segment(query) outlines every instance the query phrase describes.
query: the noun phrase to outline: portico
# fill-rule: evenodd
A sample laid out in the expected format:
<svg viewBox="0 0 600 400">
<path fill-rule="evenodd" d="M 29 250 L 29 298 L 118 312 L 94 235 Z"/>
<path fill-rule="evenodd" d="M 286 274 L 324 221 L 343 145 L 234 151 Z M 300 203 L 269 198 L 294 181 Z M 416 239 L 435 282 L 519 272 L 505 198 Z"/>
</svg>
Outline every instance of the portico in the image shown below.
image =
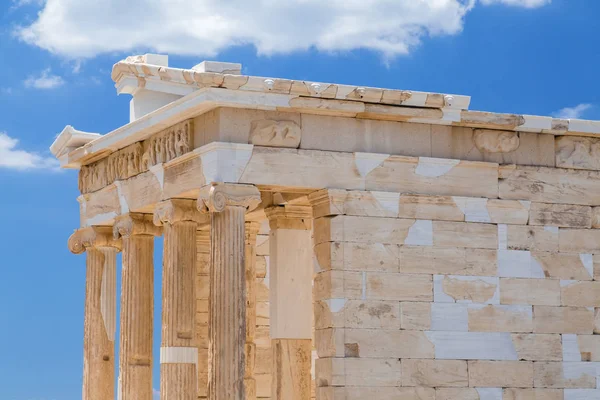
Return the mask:
<svg viewBox="0 0 600 400">
<path fill-rule="evenodd" d="M 469 111 L 469 96 L 373 88 L 241 75 L 240 64 L 205 62 L 190 69 L 169 68 L 167 56 L 149 55 L 128 58 L 115 64 L 112 75 L 118 92 L 132 95 L 129 123 L 102 136 L 65 128 L 51 148 L 64 168 L 79 169 L 80 225 L 68 242 L 72 253 L 86 253 L 86 281 L 83 400 L 113 399 L 117 357 L 119 400 L 152 400 L 152 365 L 160 363 L 160 399 L 276 399 L 280 400 L 397 399 L 470 399 L 475 392 L 481 400 L 572 399 L 570 390 L 588 390 L 591 397 L 600 393 L 600 353 L 590 349 L 599 343 L 597 243 L 586 239 L 599 233 L 600 163 L 589 150 L 600 142 L 600 122 Z M 153 288 L 162 285 L 162 332 L 153 332 Z M 163 235 L 162 283 L 154 282 L 154 237 Z M 122 252 L 122 288 L 116 293 L 116 253 Z M 119 355 L 114 350 L 117 316 L 120 320 Z M 160 360 L 152 360 L 152 345 L 160 339 Z M 504 373 L 519 369 L 519 377 Z"/>
</svg>

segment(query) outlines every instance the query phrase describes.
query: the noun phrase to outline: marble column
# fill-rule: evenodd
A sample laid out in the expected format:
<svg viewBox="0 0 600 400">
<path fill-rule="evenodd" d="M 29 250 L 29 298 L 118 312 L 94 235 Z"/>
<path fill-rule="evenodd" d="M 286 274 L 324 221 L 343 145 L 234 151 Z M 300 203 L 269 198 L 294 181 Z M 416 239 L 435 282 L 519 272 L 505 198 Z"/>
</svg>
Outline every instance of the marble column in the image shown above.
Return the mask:
<svg viewBox="0 0 600 400">
<path fill-rule="evenodd" d="M 198 356 L 198 349 L 195 338 L 196 294 L 195 288 L 196 270 L 196 232 L 198 225 L 209 217 L 199 213 L 194 200 L 180 199 L 171 199 L 157 204 L 154 214 L 154 224 L 163 227 L 164 237 L 162 283 L 162 341 L 160 351 L 160 400 L 192 400 L 197 398 L 198 376 L 197 370 Z"/>
<path fill-rule="evenodd" d="M 152 400 L 152 357 L 154 284 L 153 279 L 154 269 L 153 264 L 154 236 L 159 235 L 161 230 L 153 224 L 152 215 L 134 213 L 130 213 L 116 218 L 113 230 L 114 238 L 122 237 L 123 245 L 122 291 L 121 295 L 118 394 L 119 400 Z"/>
<path fill-rule="evenodd" d="M 196 232 L 197 259 L 196 292 L 196 301 L 197 307 L 195 320 L 196 334 L 196 340 L 198 348 L 198 399 L 206 399 L 208 395 L 208 357 L 209 337 L 208 330 L 210 271 L 210 233 L 209 226 L 204 225 L 201 229 Z"/>
<path fill-rule="evenodd" d="M 254 375 L 256 356 L 256 346 L 255 342 L 256 326 L 256 240 L 258 232 L 260 228 L 260 222 L 248 221 L 245 224 L 245 269 L 246 291 L 246 334 L 245 355 L 246 359 L 244 380 L 246 389 L 246 400 L 256 400 L 256 381 Z"/>
<path fill-rule="evenodd" d="M 211 256 L 209 328 L 209 373 L 208 396 L 209 400 L 245 400 L 246 392 L 244 383 L 245 369 L 246 315 L 245 242 L 245 214 L 259 205 L 261 200 L 260 193 L 255 186 L 238 184 L 215 184 L 202 188 L 199 199 L 204 205 L 203 209 L 209 210 L 211 218 Z"/>
<path fill-rule="evenodd" d="M 312 287 L 313 266 L 311 229 L 312 225 L 312 216 L 311 207 L 286 205 L 264 209 L 270 223 L 270 236 L 269 240 L 270 252 L 269 273 L 270 299 L 270 332 L 272 347 L 272 399 L 281 400 L 307 400 L 311 398 L 312 319 L 313 312 Z"/>
<path fill-rule="evenodd" d="M 114 347 L 116 324 L 116 255 L 122 246 L 119 240 L 113 240 L 111 227 L 91 227 L 78 230 L 69 238 L 69 249 L 76 254 L 87 252 L 84 318 L 84 366 L 82 400 L 103 400 L 114 399 L 114 382 L 115 370 Z"/>
</svg>

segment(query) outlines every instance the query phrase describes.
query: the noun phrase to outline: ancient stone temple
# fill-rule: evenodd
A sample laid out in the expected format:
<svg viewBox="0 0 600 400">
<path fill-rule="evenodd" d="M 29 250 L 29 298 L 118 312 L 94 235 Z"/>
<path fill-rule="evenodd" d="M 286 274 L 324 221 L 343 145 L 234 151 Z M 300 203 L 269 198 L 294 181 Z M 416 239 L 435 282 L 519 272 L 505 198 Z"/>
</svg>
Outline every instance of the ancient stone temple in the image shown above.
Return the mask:
<svg viewBox="0 0 600 400">
<path fill-rule="evenodd" d="M 73 253 L 86 253 L 86 279 L 83 400 L 107 400 L 117 391 L 120 400 L 152 400 L 152 367 L 160 362 L 160 395 L 162 400 L 235 400 L 252 399 L 301 400 L 587 400 L 600 399 L 600 122 L 472 111 L 466 96 L 364 87 L 241 75 L 241 64 L 204 62 L 189 69 L 168 67 L 168 57 L 148 54 L 118 62 L 111 73 L 118 92 L 132 95 L 129 123 L 103 136 L 66 127 L 50 148 L 65 168 L 79 169 L 80 226 L 68 241 Z M 162 332 L 153 332 L 153 287 L 162 289 Z M 155 236 L 163 235 L 162 283 L 152 281 L 161 260 L 153 260 Z M 152 347 L 160 340 L 160 359 L 152 359 Z M 121 290 L 116 289 L 117 272 L 122 274 Z M 115 262 L 121 252 L 122 269 Z"/>
</svg>

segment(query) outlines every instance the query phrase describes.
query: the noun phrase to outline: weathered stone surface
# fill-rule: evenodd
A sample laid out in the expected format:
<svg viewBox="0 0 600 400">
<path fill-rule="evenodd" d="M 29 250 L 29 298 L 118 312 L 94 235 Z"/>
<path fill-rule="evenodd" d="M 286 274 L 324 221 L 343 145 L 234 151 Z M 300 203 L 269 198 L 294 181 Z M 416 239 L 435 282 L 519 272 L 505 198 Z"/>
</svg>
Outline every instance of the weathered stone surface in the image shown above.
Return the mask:
<svg viewBox="0 0 600 400">
<path fill-rule="evenodd" d="M 515 388 L 505 388 L 503 392 L 503 400 L 563 400 L 563 389 L 547 389 L 535 388 L 531 389 Z"/>
<path fill-rule="evenodd" d="M 500 278 L 500 304 L 507 304 L 540 305 L 560 306 L 560 284 L 558 280 L 542 279 L 503 278 Z"/>
<path fill-rule="evenodd" d="M 401 317 L 400 325 L 401 329 L 422 331 L 431 329 L 431 303 L 425 302 L 400 302 L 400 319 Z"/>
<path fill-rule="evenodd" d="M 311 394 L 311 339 L 273 339 L 272 343 L 273 355 L 273 363 L 271 389 L 272 396 L 276 399 L 296 399 L 309 398 Z"/>
<path fill-rule="evenodd" d="M 435 347 L 435 359 L 442 359 L 483 360 L 518 360 L 516 351 L 512 341 L 510 333 L 496 332 L 459 332 L 429 331 L 425 333 L 427 337 Z"/>
<path fill-rule="evenodd" d="M 348 191 L 344 201 L 344 212 L 346 215 L 365 216 L 384 217 L 397 218 L 398 214 L 400 193 L 396 193 L 372 191 L 368 192 L 364 191 Z"/>
<path fill-rule="evenodd" d="M 565 306 L 586 307 L 600 307 L 600 282 L 594 281 L 561 281 L 561 304 Z"/>
<path fill-rule="evenodd" d="M 435 246 L 444 247 L 458 247 L 473 248 L 494 249 L 498 249 L 498 237 L 497 226 L 490 224 L 470 223 L 433 221 L 433 242 Z"/>
<path fill-rule="evenodd" d="M 587 361 L 596 362 L 600 361 L 600 335 L 577 335 L 577 342 L 580 354 L 580 361 Z M 599 375 L 600 377 L 600 370 Z"/>
<path fill-rule="evenodd" d="M 448 276 L 436 275 L 434 278 L 434 294 L 435 302 L 457 302 L 498 304 L 499 300 L 498 291 L 498 278 L 475 277 L 467 276 Z"/>
<path fill-rule="evenodd" d="M 478 392 L 475 388 L 436 388 L 436 400 L 454 400 L 458 399 L 465 400 L 481 400 L 480 396 Z"/>
<path fill-rule="evenodd" d="M 314 278 L 313 289 L 314 300 L 345 299 L 363 299 L 363 273 L 358 272 L 331 270 L 318 273 Z"/>
<path fill-rule="evenodd" d="M 468 385 L 467 362 L 458 360 L 420 360 L 402 359 L 402 386 L 448 387 L 463 387 Z"/>
<path fill-rule="evenodd" d="M 519 132 L 519 145 L 516 150 L 506 153 L 493 153 L 482 151 L 475 146 L 473 142 L 474 132 L 478 130 L 470 127 L 432 125 L 432 157 L 478 161 L 495 162 L 501 164 L 511 164 L 554 167 L 555 163 L 554 146 L 554 136 L 527 132 Z"/>
<path fill-rule="evenodd" d="M 507 249 L 512 250 L 519 250 L 558 251 L 559 241 L 559 228 L 531 226 L 508 225 L 506 229 L 506 241 Z M 502 243 L 502 238 L 499 239 Z"/>
<path fill-rule="evenodd" d="M 592 228 L 600 228 L 600 207 L 592 207 Z"/>
<path fill-rule="evenodd" d="M 397 359 L 346 358 L 325 358 L 316 360 L 316 374 L 317 378 L 316 382 L 318 386 L 374 387 L 391 387 L 400 386 L 401 382 L 401 362 Z"/>
<path fill-rule="evenodd" d="M 315 251 L 319 270 L 326 270 L 333 269 L 337 270 L 360 271 L 398 272 L 399 256 L 399 246 L 394 244 L 368 243 L 330 242 L 326 242 L 315 246 Z"/>
<path fill-rule="evenodd" d="M 426 219 L 448 221 L 464 221 L 464 214 L 457 205 L 452 196 L 429 196 L 419 195 L 403 194 L 400 196 L 399 209 L 399 217 L 404 218 Z"/>
<path fill-rule="evenodd" d="M 580 254 L 552 252 L 545 252 L 533 251 L 532 255 L 544 272 L 545 277 L 553 279 L 574 280 L 592 280 L 594 267 L 594 257 L 590 254 Z"/>
<path fill-rule="evenodd" d="M 518 132 L 481 129 L 475 129 L 473 135 L 473 141 L 475 145 L 481 152 L 488 153 L 506 153 L 515 151 L 518 149 L 520 142 Z"/>
<path fill-rule="evenodd" d="M 366 189 L 399 192 L 403 192 L 427 194 L 497 198 L 498 187 L 497 183 L 498 175 L 498 164 L 418 157 L 389 156 L 379 166 L 369 173 L 366 179 Z M 477 186 L 471 185 L 474 181 L 478 182 Z"/>
<path fill-rule="evenodd" d="M 528 388 L 533 387 L 533 362 L 525 361 L 478 361 L 472 360 L 468 362 L 469 386 L 476 387 L 521 387 Z"/>
<path fill-rule="evenodd" d="M 556 167 L 595 170 L 600 170 L 600 140 L 595 138 L 588 137 L 566 136 L 560 136 L 555 139 L 556 151 Z"/>
<path fill-rule="evenodd" d="M 460 248 L 444 248 L 417 246 L 400 246 L 399 251 L 399 264 L 400 272 L 426 274 L 457 275 L 484 276 L 495 276 L 497 272 L 496 261 L 496 250 Z"/>
<path fill-rule="evenodd" d="M 468 311 L 468 327 L 469 331 L 491 332 L 532 332 L 533 328 L 533 319 L 531 306 L 517 306 L 495 305 L 470 305 Z"/>
<path fill-rule="evenodd" d="M 364 328 L 379 329 L 400 329 L 401 320 L 400 313 L 400 303 L 396 301 L 362 300 L 331 299 L 329 300 L 321 300 L 315 301 L 314 307 L 315 311 L 315 329 L 323 329 L 333 327 Z"/>
<path fill-rule="evenodd" d="M 514 345 L 519 359 L 521 360 L 540 361 L 561 361 L 563 356 L 562 349 L 561 335 L 557 334 L 512 334 L 512 340 Z"/>
<path fill-rule="evenodd" d="M 563 204 L 551 204 L 531 202 L 529 225 L 538 225 L 564 227 L 579 228 L 591 228 L 592 222 L 592 211 L 590 206 L 583 206 Z"/>
<path fill-rule="evenodd" d="M 435 400 L 435 389 L 422 387 L 321 387 L 317 389 L 318 398 L 324 400 L 362 400 L 366 399 L 389 400 Z"/>
<path fill-rule="evenodd" d="M 366 292 L 364 295 L 368 299 L 380 299 L 406 301 L 433 301 L 433 285 L 431 275 L 406 274 L 369 272 L 366 276 Z"/>
<path fill-rule="evenodd" d="M 499 181 L 499 198 L 504 199 L 527 200 L 545 203 L 591 205 L 600 205 L 600 173 L 596 171 L 584 171 L 569 169 L 560 169 L 541 167 L 517 166 L 510 170 L 504 169 L 503 176 Z"/>
<path fill-rule="evenodd" d="M 594 320 L 593 310 L 581 307 L 563 307 L 541 306 L 533 306 L 534 322 L 534 333 L 564 333 L 587 334 L 591 334 L 593 330 Z"/>
<path fill-rule="evenodd" d="M 597 372 L 594 363 L 584 362 L 536 362 L 534 365 L 534 387 L 547 388 L 595 388 Z"/>
<path fill-rule="evenodd" d="M 594 326 L 593 333 L 596 334 L 600 334 L 600 308 L 595 308 L 594 313 Z"/>
<path fill-rule="evenodd" d="M 415 224 L 415 220 L 367 217 L 361 217 L 341 215 L 329 218 L 319 218 L 315 220 L 314 227 L 314 236 L 315 244 L 322 243 L 328 241 L 337 241 L 369 243 L 403 244 L 409 233 L 409 229 Z"/>
<path fill-rule="evenodd" d="M 249 137 L 249 142 L 254 145 L 272 147 L 283 147 L 296 148 L 299 146 L 302 132 L 300 127 L 295 121 L 279 121 L 262 119 L 264 120 L 257 120 L 252 122 Z"/>
<path fill-rule="evenodd" d="M 559 248 L 561 252 L 584 253 L 600 253 L 600 230 L 592 229 L 560 229 L 559 236 Z"/>
<path fill-rule="evenodd" d="M 427 337 L 424 332 L 418 331 L 392 330 L 350 329 L 346 329 L 344 343 L 346 357 L 387 358 L 417 358 L 430 359 L 434 358 L 434 347 Z"/>
</svg>

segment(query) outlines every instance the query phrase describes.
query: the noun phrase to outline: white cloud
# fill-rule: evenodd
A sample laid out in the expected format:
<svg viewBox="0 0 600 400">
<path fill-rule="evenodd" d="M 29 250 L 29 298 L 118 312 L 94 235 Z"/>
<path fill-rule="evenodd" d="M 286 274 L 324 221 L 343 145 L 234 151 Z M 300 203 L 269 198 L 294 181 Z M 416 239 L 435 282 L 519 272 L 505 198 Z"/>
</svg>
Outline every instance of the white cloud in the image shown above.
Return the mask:
<svg viewBox="0 0 600 400">
<path fill-rule="evenodd" d="M 498 3 L 510 6 L 515 6 L 527 8 L 535 8 L 550 4 L 552 0 L 481 0 L 482 3 L 486 5 Z"/>
<path fill-rule="evenodd" d="M 561 109 L 551 115 L 558 118 L 569 119 L 578 119 L 582 117 L 586 111 L 592 108 L 592 104 L 587 103 L 583 103 L 573 107 L 568 107 Z"/>
<path fill-rule="evenodd" d="M 153 400 L 160 400 L 160 391 L 156 389 L 153 389 Z"/>
<path fill-rule="evenodd" d="M 18 140 L 9 136 L 5 132 L 0 132 L 0 168 L 7 168 L 20 170 L 37 169 L 50 169 L 54 170 L 58 168 L 59 164 L 57 160 L 52 157 L 45 157 L 33 152 L 17 149 L 18 144 Z"/>
<path fill-rule="evenodd" d="M 39 76 L 31 76 L 27 78 L 24 82 L 25 87 L 31 88 L 42 89 L 53 89 L 62 86 L 65 82 L 63 78 L 57 75 L 52 75 L 50 68 L 43 70 Z"/>
<path fill-rule="evenodd" d="M 26 42 L 68 58 L 88 58 L 104 53 L 137 51 L 141 49 L 172 54 L 212 56 L 230 46 L 251 44 L 262 54 L 283 53 L 314 48 L 323 51 L 345 51 L 363 48 L 377 51 L 388 57 L 409 53 L 426 36 L 455 35 L 462 31 L 465 15 L 477 4 L 477 0 L 255 0 L 128 0 L 47 0 L 34 22 L 16 29 L 16 35 Z M 504 2 L 528 4 L 539 0 L 504 0 Z"/>
</svg>

